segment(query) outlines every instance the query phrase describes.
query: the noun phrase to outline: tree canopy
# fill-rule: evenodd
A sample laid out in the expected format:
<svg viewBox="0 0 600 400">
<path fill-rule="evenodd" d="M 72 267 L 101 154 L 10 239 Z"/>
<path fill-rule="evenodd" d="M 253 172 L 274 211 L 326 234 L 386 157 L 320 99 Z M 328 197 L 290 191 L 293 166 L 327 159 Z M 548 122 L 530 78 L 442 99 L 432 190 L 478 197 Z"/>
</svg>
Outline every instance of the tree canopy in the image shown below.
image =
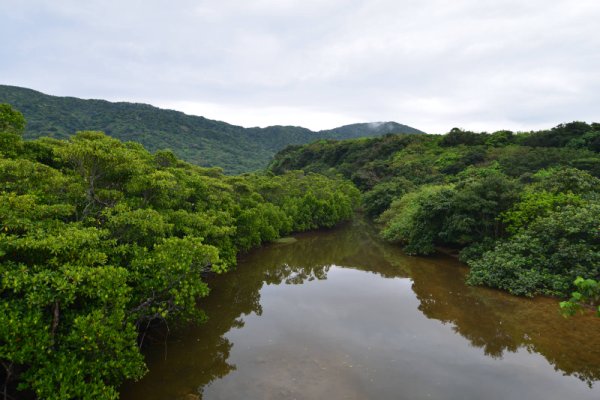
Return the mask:
<svg viewBox="0 0 600 400">
<path fill-rule="evenodd" d="M 187 321 L 200 322 L 205 317 L 195 301 L 210 292 L 202 277 L 208 273 L 223 273 L 235 266 L 237 254 L 291 232 L 332 226 L 351 217 L 358 200 L 358 191 L 347 181 L 294 170 L 278 177 L 268 173 L 225 176 L 219 168 L 204 168 L 181 161 L 170 151 L 149 152 L 137 143 L 123 142 L 96 131 L 81 131 L 67 140 L 45 138 L 26 142 L 20 135 L 24 125 L 22 115 L 3 104 L 0 108 L 0 137 L 11 137 L 10 146 L 3 146 L 0 153 L 0 330 L 0 377 L 7 390 L 27 390 L 44 399 L 113 399 L 118 397 L 117 386 L 125 379 L 137 379 L 146 372 L 140 346 L 148 328 Z"/>
</svg>

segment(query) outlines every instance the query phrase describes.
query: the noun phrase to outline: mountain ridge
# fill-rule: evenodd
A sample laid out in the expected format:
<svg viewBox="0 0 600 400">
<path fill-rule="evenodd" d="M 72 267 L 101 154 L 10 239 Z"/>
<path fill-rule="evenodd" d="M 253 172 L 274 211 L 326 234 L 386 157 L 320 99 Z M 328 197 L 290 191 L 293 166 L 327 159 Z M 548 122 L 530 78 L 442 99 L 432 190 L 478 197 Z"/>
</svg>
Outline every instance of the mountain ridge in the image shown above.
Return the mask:
<svg viewBox="0 0 600 400">
<path fill-rule="evenodd" d="M 332 139 L 337 140 L 394 133 L 423 134 L 420 130 L 394 122 L 361 123 L 347 125 L 327 130 L 315 131 L 298 126 L 288 126 L 276 125 L 263 128 L 257 127 L 248 128 L 200 116 L 186 114 L 180 111 L 159 108 L 149 104 L 119 101 L 113 102 L 102 99 L 83 99 L 71 96 L 52 96 L 32 89 L 0 84 L 0 103 L 8 103 L 23 113 L 27 121 L 25 138 L 31 139 L 46 136 L 64 139 L 81 130 L 100 130 L 121 140 L 139 142 L 152 152 L 161 149 L 170 149 L 178 156 L 187 161 L 204 166 L 222 167 L 227 174 L 242 173 L 264 168 L 275 153 L 289 145 L 305 144 L 320 139 Z"/>
</svg>

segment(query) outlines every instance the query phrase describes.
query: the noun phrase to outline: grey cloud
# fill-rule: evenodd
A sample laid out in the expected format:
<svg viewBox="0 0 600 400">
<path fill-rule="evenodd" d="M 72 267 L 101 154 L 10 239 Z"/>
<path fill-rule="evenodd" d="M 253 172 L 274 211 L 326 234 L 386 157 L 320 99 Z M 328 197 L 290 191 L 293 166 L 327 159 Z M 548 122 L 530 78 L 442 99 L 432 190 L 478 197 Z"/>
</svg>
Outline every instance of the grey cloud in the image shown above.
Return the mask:
<svg viewBox="0 0 600 400">
<path fill-rule="evenodd" d="M 53 94 L 149 102 L 157 105 L 196 104 L 195 112 L 220 109 L 219 118 L 227 120 L 227 110 L 242 115 L 264 114 L 260 124 L 281 123 L 281 119 L 271 118 L 278 107 L 287 109 L 288 123 L 316 128 L 330 128 L 342 122 L 396 120 L 428 131 L 443 132 L 454 126 L 476 129 L 525 129 L 546 127 L 569 120 L 598 120 L 597 108 L 600 103 L 600 33 L 597 25 L 600 15 L 600 3 L 594 0 L 514 1 L 440 0 L 418 1 L 379 0 L 365 1 L 322 0 L 194 1 L 24 1 L 8 0 L 0 4 L 0 34 L 11 41 L 0 49 L 2 83 L 26 86 Z"/>
</svg>

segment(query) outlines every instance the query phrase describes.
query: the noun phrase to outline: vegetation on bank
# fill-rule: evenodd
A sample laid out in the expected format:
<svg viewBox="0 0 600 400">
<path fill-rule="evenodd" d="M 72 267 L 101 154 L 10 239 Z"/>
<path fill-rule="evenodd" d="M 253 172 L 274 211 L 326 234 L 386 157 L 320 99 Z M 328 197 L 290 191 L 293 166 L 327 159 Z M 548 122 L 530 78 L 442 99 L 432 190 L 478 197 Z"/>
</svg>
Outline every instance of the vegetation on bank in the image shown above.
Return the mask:
<svg viewBox="0 0 600 400">
<path fill-rule="evenodd" d="M 579 311 L 583 311 L 585 309 L 595 309 L 596 315 L 600 317 L 600 281 L 579 277 L 573 282 L 577 289 L 577 290 L 571 294 L 571 298 L 569 300 L 561 302 L 560 305 L 562 311 L 564 315 L 573 316 Z"/>
<path fill-rule="evenodd" d="M 291 146 L 277 154 L 269 169 L 277 174 L 296 169 L 333 175 L 340 174 L 352 180 L 361 191 L 363 206 L 366 212 L 383 224 L 382 234 L 384 238 L 402 244 L 407 252 L 413 254 L 431 254 L 438 245 L 459 249 L 461 258 L 471 267 L 467 282 L 502 289 L 517 295 L 533 296 L 539 294 L 567 296 L 575 289 L 575 278 L 599 280 L 600 273 L 600 123 L 571 122 L 549 130 L 521 133 L 502 131 L 487 134 L 454 129 L 445 135 L 395 135 L 338 142 L 324 140 L 303 146 Z"/>
<path fill-rule="evenodd" d="M 208 295 L 209 289 L 201 277 L 208 272 L 221 273 L 235 265 L 237 253 L 292 232 L 331 226 L 351 217 L 360 195 L 350 182 L 295 170 L 276 177 L 267 173 L 226 177 L 220 169 L 198 167 L 179 160 L 169 151 L 148 152 L 140 144 L 120 141 L 95 131 L 80 132 L 68 140 L 46 138 L 30 141 L 22 140 L 25 123 L 22 115 L 7 105 L 0 105 L 0 364 L 0 379 L 5 400 L 17 387 L 45 399 L 113 399 L 118 397 L 117 386 L 125 379 L 139 378 L 146 370 L 139 346 L 147 328 L 155 324 L 168 324 L 180 321 L 201 321 L 204 316 L 196 306 L 197 298 Z"/>
</svg>

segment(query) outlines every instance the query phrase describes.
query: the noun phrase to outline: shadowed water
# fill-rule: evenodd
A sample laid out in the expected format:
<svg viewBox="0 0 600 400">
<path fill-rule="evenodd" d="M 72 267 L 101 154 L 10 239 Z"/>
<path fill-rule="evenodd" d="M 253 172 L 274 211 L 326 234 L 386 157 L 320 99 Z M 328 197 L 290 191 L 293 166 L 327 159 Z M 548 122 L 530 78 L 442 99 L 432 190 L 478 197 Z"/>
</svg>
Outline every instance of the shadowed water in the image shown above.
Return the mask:
<svg viewBox="0 0 600 400">
<path fill-rule="evenodd" d="M 557 300 L 544 298 L 532 299 L 517 298 L 494 290 L 465 286 L 466 267 L 446 256 L 419 258 L 406 256 L 396 247 L 380 241 L 369 224 L 360 219 L 334 230 L 300 235 L 293 241 L 266 246 L 242 257 L 236 270 L 210 279 L 212 293 L 200 303 L 210 318 L 206 324 L 172 332 L 166 345 L 155 345 L 146 352 L 150 371 L 140 382 L 123 385 L 121 399 L 169 400 L 186 399 L 457 399 L 600 399 L 600 388 L 593 383 L 600 378 L 600 319 L 585 315 L 567 320 L 559 315 Z"/>
</svg>

